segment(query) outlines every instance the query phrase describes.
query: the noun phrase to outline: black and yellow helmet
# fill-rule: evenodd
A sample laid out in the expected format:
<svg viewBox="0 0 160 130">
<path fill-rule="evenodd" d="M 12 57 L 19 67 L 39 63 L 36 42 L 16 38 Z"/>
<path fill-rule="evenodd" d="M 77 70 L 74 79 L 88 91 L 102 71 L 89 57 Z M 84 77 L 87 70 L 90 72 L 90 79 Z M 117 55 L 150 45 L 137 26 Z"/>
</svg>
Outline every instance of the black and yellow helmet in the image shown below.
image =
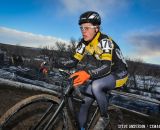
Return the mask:
<svg viewBox="0 0 160 130">
<path fill-rule="evenodd" d="M 92 23 L 94 25 L 100 25 L 101 24 L 101 20 L 100 15 L 96 12 L 92 11 L 88 11 L 80 15 L 79 21 L 79 25 L 80 25 L 84 23 Z"/>
</svg>

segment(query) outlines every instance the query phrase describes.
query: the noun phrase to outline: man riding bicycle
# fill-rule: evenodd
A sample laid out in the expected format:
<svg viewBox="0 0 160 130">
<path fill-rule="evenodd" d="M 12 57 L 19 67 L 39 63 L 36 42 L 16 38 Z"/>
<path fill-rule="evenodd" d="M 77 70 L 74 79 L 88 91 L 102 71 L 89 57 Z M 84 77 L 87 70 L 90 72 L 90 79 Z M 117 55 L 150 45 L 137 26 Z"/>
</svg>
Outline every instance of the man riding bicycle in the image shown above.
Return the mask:
<svg viewBox="0 0 160 130">
<path fill-rule="evenodd" d="M 108 36 L 102 33 L 101 34 L 100 28 L 101 20 L 100 16 L 97 12 L 91 11 L 87 11 L 81 15 L 79 19 L 79 23 L 82 35 L 82 39 L 81 40 L 77 46 L 75 55 L 73 57 L 70 61 L 66 61 L 62 62 L 63 66 L 66 68 L 71 68 L 76 67 L 77 64 L 84 58 L 85 54 L 89 54 L 95 58 L 96 60 L 100 65 L 100 66 L 94 69 L 90 69 L 78 71 L 73 74 L 69 77 L 74 79 L 74 87 L 76 88 L 83 85 L 83 87 L 88 80 L 92 81 L 89 85 L 85 86 L 85 92 L 96 98 L 94 99 L 93 98 L 86 96 L 84 99 L 85 102 L 81 104 L 80 110 L 78 115 L 78 119 L 79 125 L 81 130 L 85 130 L 89 109 L 94 100 L 96 99 L 97 102 L 100 109 L 100 113 L 101 115 L 94 129 L 95 130 L 104 130 L 106 126 L 107 126 L 109 121 L 107 111 L 108 104 L 106 95 L 106 91 L 114 89 L 118 87 L 122 87 L 126 82 L 128 78 L 127 65 L 125 60 L 122 55 L 121 51 L 118 45 Z"/>
</svg>

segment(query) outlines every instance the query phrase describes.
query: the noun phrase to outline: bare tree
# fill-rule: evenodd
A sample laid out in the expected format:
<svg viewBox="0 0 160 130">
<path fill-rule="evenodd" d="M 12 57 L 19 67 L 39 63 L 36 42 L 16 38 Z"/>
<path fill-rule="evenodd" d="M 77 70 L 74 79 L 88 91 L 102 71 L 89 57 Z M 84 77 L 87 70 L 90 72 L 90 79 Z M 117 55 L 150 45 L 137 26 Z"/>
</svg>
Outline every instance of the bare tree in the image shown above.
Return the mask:
<svg viewBox="0 0 160 130">
<path fill-rule="evenodd" d="M 47 57 L 48 57 L 50 52 L 49 51 L 49 46 L 45 46 L 41 49 L 40 53 L 43 57 L 44 61 L 46 58 Z"/>
<path fill-rule="evenodd" d="M 57 48 L 60 52 L 65 52 L 66 50 L 66 44 L 61 42 L 58 42 L 57 40 L 56 44 Z"/>
<path fill-rule="evenodd" d="M 70 45 L 68 45 L 67 50 L 67 51 L 70 56 L 74 54 L 76 49 L 76 45 L 77 43 L 75 39 L 73 38 L 71 38 L 70 43 Z"/>
<path fill-rule="evenodd" d="M 144 63 L 143 61 L 139 60 L 134 61 L 128 60 L 129 70 L 128 68 L 130 76 L 128 87 L 133 88 L 140 91 L 145 92 L 152 93 L 153 96 L 154 94 L 153 92 L 157 93 L 155 88 L 157 87 L 159 82 L 160 82 L 159 80 L 156 80 L 160 78 L 160 66 L 156 66 L 151 64 Z"/>
<path fill-rule="evenodd" d="M 133 60 L 128 59 L 127 62 L 128 60 L 127 64 L 128 62 L 128 69 L 130 77 L 128 84 L 129 82 L 128 86 L 130 87 L 134 87 L 132 88 L 138 89 L 138 85 L 137 80 L 138 77 L 135 76 L 140 74 L 140 69 L 142 64 L 142 60 L 139 59 Z"/>
</svg>

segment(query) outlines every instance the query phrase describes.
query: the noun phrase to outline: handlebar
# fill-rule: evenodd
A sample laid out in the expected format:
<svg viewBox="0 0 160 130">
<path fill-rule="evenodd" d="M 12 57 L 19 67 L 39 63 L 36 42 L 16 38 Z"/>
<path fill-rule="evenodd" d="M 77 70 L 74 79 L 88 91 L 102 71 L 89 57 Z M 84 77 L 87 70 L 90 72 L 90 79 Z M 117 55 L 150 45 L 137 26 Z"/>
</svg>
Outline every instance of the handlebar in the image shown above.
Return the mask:
<svg viewBox="0 0 160 130">
<path fill-rule="evenodd" d="M 67 77 L 69 77 L 71 73 L 67 71 L 62 69 L 58 69 L 61 75 Z"/>
<path fill-rule="evenodd" d="M 64 80 L 68 82 L 66 82 L 67 84 L 66 85 L 67 87 L 65 91 L 63 91 L 64 93 L 63 92 L 63 97 L 70 96 L 72 95 L 74 97 L 78 98 L 79 99 L 83 102 L 85 101 L 83 101 L 84 97 L 84 96 L 78 88 L 74 88 L 73 85 L 73 79 L 68 77 L 72 74 L 70 71 L 62 69 L 54 68 L 55 73 L 56 72 L 59 72 L 64 78 L 63 82 Z M 74 93 L 75 91 L 74 96 L 71 94 L 73 94 L 73 91 Z"/>
</svg>

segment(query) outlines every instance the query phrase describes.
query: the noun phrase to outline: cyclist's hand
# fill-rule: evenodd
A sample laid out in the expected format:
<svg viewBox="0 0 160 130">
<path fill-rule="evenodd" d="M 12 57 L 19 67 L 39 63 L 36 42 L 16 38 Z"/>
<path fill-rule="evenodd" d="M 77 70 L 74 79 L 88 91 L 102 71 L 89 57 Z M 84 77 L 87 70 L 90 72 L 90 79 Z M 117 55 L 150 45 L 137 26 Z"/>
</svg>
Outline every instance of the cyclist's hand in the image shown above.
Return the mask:
<svg viewBox="0 0 160 130">
<path fill-rule="evenodd" d="M 69 77 L 74 79 L 73 84 L 74 87 L 77 87 L 81 85 L 87 81 L 87 79 L 88 81 L 90 77 L 90 73 L 89 75 L 86 71 L 79 71 L 74 73 Z"/>
</svg>

